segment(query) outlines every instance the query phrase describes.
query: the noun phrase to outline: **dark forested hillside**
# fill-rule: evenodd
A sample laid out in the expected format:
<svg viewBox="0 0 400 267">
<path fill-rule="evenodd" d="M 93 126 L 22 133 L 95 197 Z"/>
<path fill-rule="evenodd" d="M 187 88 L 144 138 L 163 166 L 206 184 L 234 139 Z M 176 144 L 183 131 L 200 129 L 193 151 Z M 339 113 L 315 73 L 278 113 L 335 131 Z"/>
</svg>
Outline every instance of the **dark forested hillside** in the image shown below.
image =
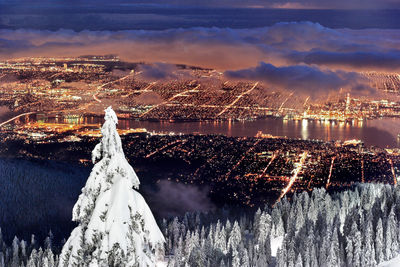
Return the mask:
<svg viewBox="0 0 400 267">
<path fill-rule="evenodd" d="M 37 161 L 33 162 L 24 160 L 14 159 L 0 159 L 0 226 L 3 230 L 4 239 L 10 241 L 16 235 L 29 241 L 31 233 L 37 235 L 39 240 L 43 240 L 50 230 L 58 237 L 63 236 L 70 231 L 72 227 L 71 216 L 72 207 L 78 196 L 88 176 L 89 170 L 75 165 L 55 162 L 51 161 Z"/>
</svg>

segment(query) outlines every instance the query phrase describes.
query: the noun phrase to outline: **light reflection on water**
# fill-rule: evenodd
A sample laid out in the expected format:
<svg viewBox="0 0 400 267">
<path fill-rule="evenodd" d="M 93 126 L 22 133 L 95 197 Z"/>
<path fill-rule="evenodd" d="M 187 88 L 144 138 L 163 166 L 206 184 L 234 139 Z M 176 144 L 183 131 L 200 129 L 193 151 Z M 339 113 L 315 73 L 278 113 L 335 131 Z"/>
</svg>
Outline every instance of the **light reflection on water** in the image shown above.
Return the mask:
<svg viewBox="0 0 400 267">
<path fill-rule="evenodd" d="M 366 145 L 372 145 L 382 147 L 398 147 L 399 145 L 397 136 L 400 132 L 400 119 L 389 118 L 348 122 L 312 121 L 305 120 L 299 121 L 287 121 L 280 118 L 264 118 L 253 121 L 193 121 L 189 122 L 151 121 L 142 121 L 127 119 L 120 119 L 118 127 L 122 129 L 133 128 L 145 128 L 149 131 L 162 132 L 213 134 L 224 134 L 230 136 L 255 136 L 258 131 L 276 136 L 285 136 L 290 138 L 315 139 L 327 141 L 334 140 L 362 139 Z M 87 116 L 62 116 L 48 117 L 43 114 L 36 114 L 29 117 L 30 121 L 37 121 L 55 123 L 82 124 L 91 124 L 100 126 L 103 121 L 103 117 Z"/>
</svg>

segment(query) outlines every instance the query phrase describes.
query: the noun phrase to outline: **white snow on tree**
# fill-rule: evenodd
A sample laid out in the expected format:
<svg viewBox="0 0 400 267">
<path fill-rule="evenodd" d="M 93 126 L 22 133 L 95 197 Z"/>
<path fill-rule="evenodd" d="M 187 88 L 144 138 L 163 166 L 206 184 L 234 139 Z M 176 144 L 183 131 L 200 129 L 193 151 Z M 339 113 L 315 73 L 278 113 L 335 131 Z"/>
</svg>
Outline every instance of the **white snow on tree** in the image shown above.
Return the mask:
<svg viewBox="0 0 400 267">
<path fill-rule="evenodd" d="M 140 182 L 135 172 L 126 159 L 121 144 L 121 140 L 116 128 L 118 122 L 117 115 L 109 106 L 105 111 L 105 122 L 101 129 L 102 137 L 101 141 L 92 152 L 92 160 L 95 165 L 79 198 L 73 209 L 73 220 L 79 223 L 65 244 L 60 257 L 60 267 L 89 266 L 155 266 L 156 254 L 161 248 L 165 240 L 154 218 L 150 209 L 141 194 L 136 191 L 139 187 Z"/>
</svg>

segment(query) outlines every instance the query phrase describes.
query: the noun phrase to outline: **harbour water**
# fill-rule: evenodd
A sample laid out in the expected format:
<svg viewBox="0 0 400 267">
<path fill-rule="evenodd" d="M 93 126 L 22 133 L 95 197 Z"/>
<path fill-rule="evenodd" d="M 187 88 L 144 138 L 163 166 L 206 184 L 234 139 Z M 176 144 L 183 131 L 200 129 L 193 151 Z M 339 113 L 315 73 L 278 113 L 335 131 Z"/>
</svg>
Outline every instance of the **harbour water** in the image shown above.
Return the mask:
<svg viewBox="0 0 400 267">
<path fill-rule="evenodd" d="M 398 135 L 400 132 L 400 119 L 392 118 L 387 118 L 348 122 L 335 122 L 311 120 L 302 120 L 298 121 L 290 120 L 285 120 L 281 118 L 263 118 L 252 121 L 189 121 L 181 122 L 159 121 L 142 121 L 131 119 L 120 119 L 118 127 L 122 129 L 137 128 L 144 128 L 151 132 L 160 132 L 167 133 L 171 132 L 189 134 L 195 133 L 202 134 L 223 134 L 229 136 L 254 136 L 260 131 L 266 134 L 291 138 L 310 139 L 314 139 L 326 141 L 337 140 L 343 141 L 353 139 L 361 139 L 367 146 L 390 147 L 399 147 Z M 30 115 L 30 120 L 54 123 L 87 124 L 100 125 L 103 121 L 103 117 L 89 116 L 84 116 L 50 117 L 43 115 Z"/>
</svg>

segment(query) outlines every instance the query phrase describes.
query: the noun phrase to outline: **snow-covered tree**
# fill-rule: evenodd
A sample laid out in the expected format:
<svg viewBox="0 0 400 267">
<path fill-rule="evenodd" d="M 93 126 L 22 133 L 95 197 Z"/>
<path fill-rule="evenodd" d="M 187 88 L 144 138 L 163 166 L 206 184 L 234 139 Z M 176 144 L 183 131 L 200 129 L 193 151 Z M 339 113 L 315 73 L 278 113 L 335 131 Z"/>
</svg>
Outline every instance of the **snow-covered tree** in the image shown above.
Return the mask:
<svg viewBox="0 0 400 267">
<path fill-rule="evenodd" d="M 228 253 L 227 252 L 227 245 L 225 228 L 223 226 L 222 230 L 219 226 L 219 222 L 218 221 L 216 228 L 214 246 L 215 248 L 224 254 Z"/>
<path fill-rule="evenodd" d="M 303 267 L 303 262 L 302 258 L 301 253 L 299 253 L 295 264 L 295 267 Z"/>
<path fill-rule="evenodd" d="M 19 247 L 20 243 L 17 237 L 15 236 L 12 243 L 13 252 L 13 256 L 12 260 L 11 267 L 19 267 L 19 261 L 20 263 L 19 254 Z"/>
<path fill-rule="evenodd" d="M 368 220 L 366 229 L 365 230 L 364 239 L 363 250 L 363 254 L 362 252 L 363 257 L 362 266 L 364 266 L 368 267 L 368 266 L 372 267 L 378 265 L 376 264 L 375 255 L 375 251 L 373 243 L 373 232 L 372 221 Z"/>
<path fill-rule="evenodd" d="M 228 242 L 228 247 L 229 251 L 231 249 L 233 250 L 238 246 L 242 239 L 241 231 L 239 225 L 237 221 L 235 221 L 229 237 Z"/>
<path fill-rule="evenodd" d="M 358 231 L 356 225 L 355 227 L 355 223 L 353 223 L 352 230 L 353 244 L 354 248 L 353 253 L 353 265 L 351 266 L 357 267 L 361 267 L 361 261 L 362 253 L 361 255 L 362 250 L 361 235 L 360 231 Z M 353 233 L 353 229 L 355 229 L 354 231 Z"/>
<path fill-rule="evenodd" d="M 392 208 L 389 215 L 386 226 L 386 232 L 385 239 L 386 243 L 385 248 L 386 254 L 385 252 L 386 257 L 386 261 L 391 259 L 397 255 L 398 246 L 397 237 L 397 223 L 394 212 L 394 209 Z"/>
<path fill-rule="evenodd" d="M 26 241 L 22 240 L 20 243 L 20 251 L 22 259 L 26 259 L 27 256 L 26 251 L 27 245 Z"/>
<path fill-rule="evenodd" d="M 258 225 L 258 229 L 255 229 L 256 241 L 257 239 L 258 244 L 263 245 L 266 241 L 270 235 L 271 229 L 271 217 L 268 213 L 264 212 L 263 212 L 260 217 Z"/>
<path fill-rule="evenodd" d="M 0 252 L 0 267 L 5 267 L 5 264 L 4 259 L 3 252 Z"/>
<path fill-rule="evenodd" d="M 338 237 L 337 228 L 335 228 L 332 235 L 331 243 L 328 249 L 327 265 L 330 266 L 341 266 L 340 262 L 339 249 L 339 242 Z"/>
<path fill-rule="evenodd" d="M 95 164 L 86 184 L 73 209 L 73 220 L 79 224 L 72 232 L 61 253 L 59 266 L 145 266 L 155 266 L 156 251 L 160 245 L 164 243 L 164 238 L 147 204 L 141 194 L 136 191 L 139 187 L 140 182 L 135 172 L 126 159 L 122 147 L 121 140 L 116 128 L 118 122 L 117 115 L 109 106 L 105 111 L 105 121 L 101 129 L 102 137 L 101 141 L 92 152 L 92 160 Z"/>
<path fill-rule="evenodd" d="M 232 267 L 239 267 L 241 266 L 240 257 L 238 252 L 235 247 L 232 251 Z"/>
<path fill-rule="evenodd" d="M 376 228 L 375 247 L 376 258 L 376 262 L 379 263 L 384 261 L 384 248 L 383 230 L 383 226 L 381 218 L 379 218 L 378 223 Z"/>
<path fill-rule="evenodd" d="M 239 266 L 244 267 L 250 267 L 250 260 L 248 254 L 248 252 L 246 248 L 242 248 L 240 252 L 241 258 L 241 265 Z"/>
<path fill-rule="evenodd" d="M 27 267 L 36 267 L 38 262 L 38 255 L 36 249 L 33 249 L 30 256 L 28 261 L 27 263 Z"/>
<path fill-rule="evenodd" d="M 304 218 L 303 213 L 303 209 L 300 201 L 297 201 L 297 203 L 295 209 L 295 217 L 294 215 L 295 221 L 295 227 L 296 233 L 298 232 L 303 225 L 305 221 Z"/>
</svg>

